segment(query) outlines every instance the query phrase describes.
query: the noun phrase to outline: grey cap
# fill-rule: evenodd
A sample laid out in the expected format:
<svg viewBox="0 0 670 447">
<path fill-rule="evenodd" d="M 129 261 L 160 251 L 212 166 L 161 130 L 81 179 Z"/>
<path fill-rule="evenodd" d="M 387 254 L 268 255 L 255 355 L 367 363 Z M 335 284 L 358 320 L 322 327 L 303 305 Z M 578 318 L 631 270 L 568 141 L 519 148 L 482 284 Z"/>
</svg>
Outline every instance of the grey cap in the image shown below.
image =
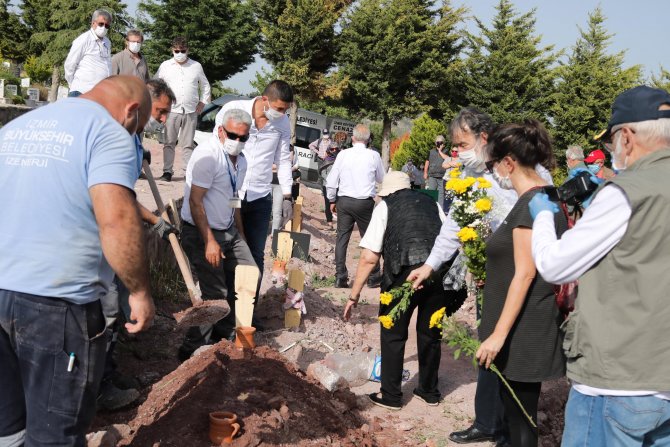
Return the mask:
<svg viewBox="0 0 670 447">
<path fill-rule="evenodd" d="M 440 142 L 446 142 L 446 140 L 444 136 L 442 135 L 437 135 L 435 139 L 435 143 Z"/>
</svg>

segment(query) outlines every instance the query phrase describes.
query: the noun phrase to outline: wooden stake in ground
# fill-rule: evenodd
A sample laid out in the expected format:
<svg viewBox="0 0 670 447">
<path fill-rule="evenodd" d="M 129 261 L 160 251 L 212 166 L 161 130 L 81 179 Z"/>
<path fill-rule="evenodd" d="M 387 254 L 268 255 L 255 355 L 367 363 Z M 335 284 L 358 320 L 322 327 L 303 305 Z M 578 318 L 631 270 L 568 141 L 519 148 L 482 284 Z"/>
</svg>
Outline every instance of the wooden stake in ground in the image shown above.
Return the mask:
<svg viewBox="0 0 670 447">
<path fill-rule="evenodd" d="M 293 247 L 293 240 L 289 233 L 282 232 L 284 233 L 278 233 L 277 248 L 277 252 L 276 257 L 281 261 L 287 261 L 291 258 Z"/>
<path fill-rule="evenodd" d="M 293 209 L 293 215 L 291 231 L 294 232 L 301 232 L 302 218 L 301 212 L 303 201 L 303 197 L 299 196 L 296 200 Z"/>
<path fill-rule="evenodd" d="M 235 304 L 235 311 L 236 327 L 251 327 L 254 307 L 254 300 L 258 284 L 259 270 L 256 265 L 238 265 L 235 270 L 235 290 L 237 297 Z"/>
<path fill-rule="evenodd" d="M 288 275 L 288 287 L 298 292 L 304 292 L 305 273 L 296 269 L 290 269 Z M 301 309 L 290 308 L 290 309 L 285 310 L 285 328 L 299 327 L 301 320 Z"/>
</svg>

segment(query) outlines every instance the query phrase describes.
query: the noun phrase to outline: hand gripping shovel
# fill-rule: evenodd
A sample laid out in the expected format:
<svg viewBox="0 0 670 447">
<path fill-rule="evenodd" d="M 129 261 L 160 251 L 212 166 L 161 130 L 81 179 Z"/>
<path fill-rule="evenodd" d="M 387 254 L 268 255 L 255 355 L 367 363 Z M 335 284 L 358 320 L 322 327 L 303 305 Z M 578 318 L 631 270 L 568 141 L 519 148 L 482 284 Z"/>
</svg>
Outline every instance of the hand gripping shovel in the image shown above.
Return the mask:
<svg viewBox="0 0 670 447">
<path fill-rule="evenodd" d="M 189 296 L 193 306 L 183 311 L 177 313 L 173 315 L 176 319 L 178 328 L 187 328 L 193 326 L 213 324 L 229 314 L 230 308 L 226 300 L 211 300 L 203 301 L 193 279 L 188 260 L 175 234 L 169 234 L 169 241 L 174 253 L 181 273 L 186 284 Z M 169 217 L 164 205 L 148 163 L 145 159 L 143 163 L 144 172 L 147 178 L 159 212 L 162 218 L 172 224 L 174 223 Z M 176 209 L 172 209 L 173 213 L 176 213 Z"/>
</svg>

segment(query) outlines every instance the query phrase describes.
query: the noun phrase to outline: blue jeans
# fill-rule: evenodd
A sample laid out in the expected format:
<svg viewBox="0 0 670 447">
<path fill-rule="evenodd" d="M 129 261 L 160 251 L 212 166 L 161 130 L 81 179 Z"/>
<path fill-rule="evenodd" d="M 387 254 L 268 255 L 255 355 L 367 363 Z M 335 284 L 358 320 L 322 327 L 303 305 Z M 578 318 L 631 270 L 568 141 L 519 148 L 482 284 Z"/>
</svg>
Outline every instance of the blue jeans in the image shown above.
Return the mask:
<svg viewBox="0 0 670 447">
<path fill-rule="evenodd" d="M 630 447 L 634 446 L 665 447 L 670 446 L 670 401 L 651 396 L 624 397 L 612 396 L 587 396 L 571 388 L 565 416 L 565 425 L 562 442 L 562 447 Z"/>
<path fill-rule="evenodd" d="M 85 434 L 95 414 L 97 392 L 103 373 L 107 335 L 100 301 L 79 305 L 59 299 L 24 294 L 0 289 L 0 445 L 6 445 L 6 439 L 25 429 L 25 447 L 52 445 L 86 446 Z M 70 369 L 70 352 L 75 354 L 74 361 Z"/>
<path fill-rule="evenodd" d="M 272 208 L 272 195 L 270 192 L 267 196 L 251 201 L 243 200 L 241 211 L 243 226 L 247 244 L 251 252 L 252 256 L 260 271 L 260 277 L 263 273 L 265 244 L 268 234 L 268 226 L 271 220 Z"/>
<path fill-rule="evenodd" d="M 81 95 L 82 93 L 78 91 L 71 91 L 68 93 L 68 97 L 77 97 Z"/>
</svg>

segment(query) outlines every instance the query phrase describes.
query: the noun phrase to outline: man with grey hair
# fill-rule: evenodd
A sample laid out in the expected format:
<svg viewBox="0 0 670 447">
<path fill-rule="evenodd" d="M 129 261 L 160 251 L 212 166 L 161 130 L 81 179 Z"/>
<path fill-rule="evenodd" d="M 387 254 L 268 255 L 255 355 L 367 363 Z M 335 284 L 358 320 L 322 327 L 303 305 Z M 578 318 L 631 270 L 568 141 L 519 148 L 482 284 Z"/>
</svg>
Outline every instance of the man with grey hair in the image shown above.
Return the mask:
<svg viewBox="0 0 670 447">
<path fill-rule="evenodd" d="M 140 30 L 132 29 L 126 33 L 125 44 L 125 49 L 112 57 L 112 74 L 117 75 L 119 74 L 135 76 L 146 82 L 150 79 L 150 75 L 146 61 L 140 51 L 143 41 L 143 36 Z"/>
<path fill-rule="evenodd" d="M 346 254 L 349 241 L 355 222 L 358 228 L 362 238 L 365 234 L 374 208 L 374 198 L 376 194 L 376 183 L 381 183 L 385 173 L 379 153 L 366 147 L 370 137 L 370 129 L 361 123 L 354 127 L 352 139 L 352 148 L 342 151 L 336 159 L 332 169 L 326 180 L 327 197 L 330 202 L 331 211 L 338 214 L 337 222 L 335 258 L 336 264 L 336 282 L 335 287 L 342 288 L 348 287 L 348 271 L 346 265 Z M 368 280 L 368 287 L 378 287 L 381 281 L 378 264 Z"/>
<path fill-rule="evenodd" d="M 572 145 L 567 147 L 566 154 L 566 162 L 568 169 L 568 171 L 572 171 L 573 169 L 582 168 L 586 170 L 588 168 L 584 162 L 584 152 L 582 147 L 578 145 Z"/>
<path fill-rule="evenodd" d="M 670 330 L 670 307 L 667 299 L 670 282 L 667 269 L 670 264 L 670 113 L 670 94 L 663 90 L 640 86 L 623 92 L 615 99 L 607 129 L 599 138 L 611 154 L 614 167 L 620 174 L 601 185 L 576 225 L 557 240 L 552 213 L 560 212 L 543 193 L 536 195 L 529 204 L 533 218 L 532 253 L 539 274 L 550 283 L 563 284 L 579 279 L 579 294 L 574 310 L 564 324 L 567 371 L 572 387 L 567 405 L 562 446 L 567 447 L 582 445 L 670 445 L 670 342 L 667 335 Z"/>
<path fill-rule="evenodd" d="M 200 346 L 234 336 L 235 312 L 234 274 L 236 265 L 256 265 L 246 241 L 242 224 L 241 209 L 242 202 L 238 192 L 246 176 L 247 162 L 242 152 L 248 139 L 252 121 L 251 115 L 242 109 L 229 109 L 224 114 L 213 135 L 205 142 L 199 145 L 187 165 L 184 198 L 181 214 L 183 223 L 182 236 L 183 247 L 196 271 L 204 299 L 226 299 L 232 309 L 229 315 L 215 324 L 190 328 L 179 351 L 180 360 L 185 360 Z"/>
<path fill-rule="evenodd" d="M 111 41 L 106 37 L 112 22 L 112 16 L 108 11 L 100 9 L 93 12 L 90 28 L 74 40 L 64 64 L 65 78 L 69 85 L 70 91 L 68 96 L 75 97 L 87 92 L 93 88 L 98 82 L 112 75 L 111 48 Z"/>
</svg>

